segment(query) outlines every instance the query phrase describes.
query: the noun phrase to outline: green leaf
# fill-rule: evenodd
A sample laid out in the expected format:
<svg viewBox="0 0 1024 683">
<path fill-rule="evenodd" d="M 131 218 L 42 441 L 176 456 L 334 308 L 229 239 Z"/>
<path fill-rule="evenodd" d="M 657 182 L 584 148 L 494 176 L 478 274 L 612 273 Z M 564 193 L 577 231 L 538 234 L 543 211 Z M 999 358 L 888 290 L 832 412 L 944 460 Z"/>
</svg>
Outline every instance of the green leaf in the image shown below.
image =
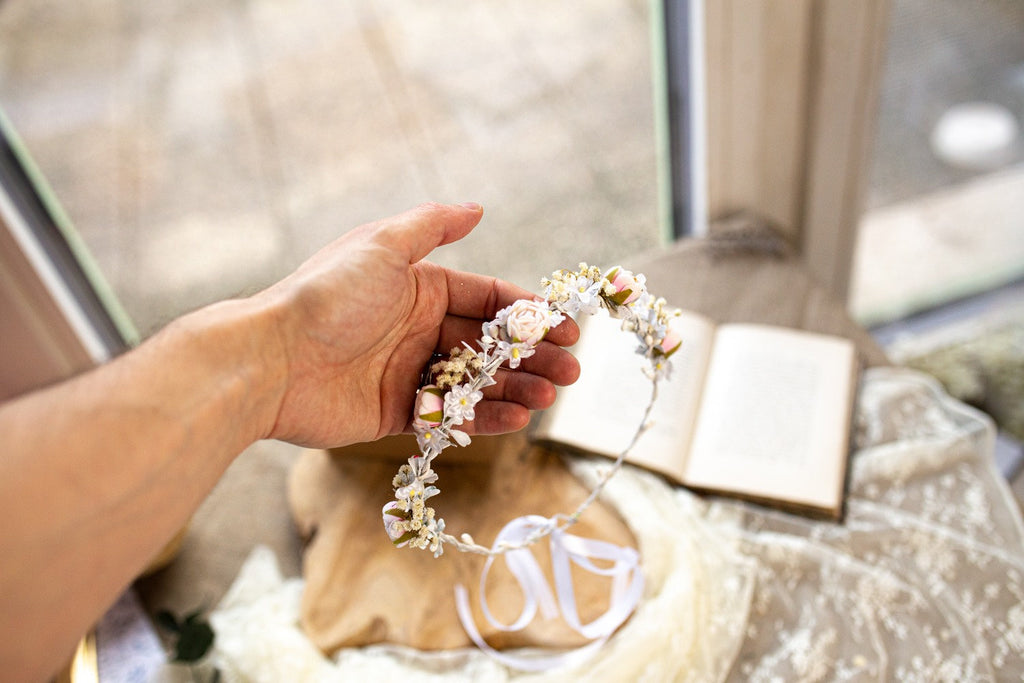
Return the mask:
<svg viewBox="0 0 1024 683">
<path fill-rule="evenodd" d="M 611 296 L 610 300 L 618 306 L 622 306 L 632 293 L 632 289 L 624 289 Z"/>
<path fill-rule="evenodd" d="M 173 633 L 181 633 L 181 628 L 175 616 L 169 610 L 162 610 L 156 613 L 155 618 L 156 623 L 162 628 Z"/>
<path fill-rule="evenodd" d="M 180 636 L 175 646 L 175 654 L 174 661 L 181 662 L 197 662 L 208 653 L 214 642 L 214 632 L 209 623 L 199 620 L 197 615 L 191 615 L 181 629 Z"/>
<path fill-rule="evenodd" d="M 392 541 L 395 546 L 399 545 L 410 540 L 415 537 L 418 536 L 418 532 L 413 531 L 409 531 L 404 534 L 398 538 Z"/>
<path fill-rule="evenodd" d="M 176 636 L 172 640 L 173 662 L 192 663 L 199 662 L 210 650 L 214 641 L 214 632 L 211 626 L 202 616 L 206 608 L 200 608 L 188 614 L 180 621 L 170 610 L 161 610 L 155 614 L 155 620 L 158 626 Z"/>
</svg>

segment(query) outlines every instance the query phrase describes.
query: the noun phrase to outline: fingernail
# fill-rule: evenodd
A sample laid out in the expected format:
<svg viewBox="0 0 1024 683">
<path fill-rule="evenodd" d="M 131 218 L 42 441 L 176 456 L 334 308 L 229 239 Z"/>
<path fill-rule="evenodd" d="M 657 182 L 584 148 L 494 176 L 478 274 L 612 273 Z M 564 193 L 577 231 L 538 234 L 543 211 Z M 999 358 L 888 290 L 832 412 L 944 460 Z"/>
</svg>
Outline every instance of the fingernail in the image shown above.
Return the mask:
<svg viewBox="0 0 1024 683">
<path fill-rule="evenodd" d="M 473 211 L 481 211 L 483 207 L 479 204 L 474 202 L 465 202 L 460 204 L 460 206 Z"/>
</svg>

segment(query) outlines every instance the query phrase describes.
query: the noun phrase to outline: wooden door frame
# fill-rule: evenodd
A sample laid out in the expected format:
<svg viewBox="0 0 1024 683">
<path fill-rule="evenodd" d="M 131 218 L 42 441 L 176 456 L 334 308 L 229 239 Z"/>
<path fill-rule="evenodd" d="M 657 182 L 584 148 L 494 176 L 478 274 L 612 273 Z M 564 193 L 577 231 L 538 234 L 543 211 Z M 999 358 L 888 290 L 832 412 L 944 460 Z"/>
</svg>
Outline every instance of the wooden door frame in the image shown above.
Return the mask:
<svg viewBox="0 0 1024 683">
<path fill-rule="evenodd" d="M 858 224 L 863 204 L 887 30 L 887 0 L 678 0 L 690 7 L 687 45 L 699 47 L 686 78 L 688 83 L 703 81 L 703 92 L 691 94 L 690 104 L 704 128 L 702 146 L 691 146 L 691 164 L 703 164 L 704 174 L 697 173 L 689 190 L 703 194 L 703 212 L 709 224 L 740 211 L 756 214 L 777 227 L 794 246 L 814 277 L 842 302 L 846 300 Z M 676 0 L 665 0 L 654 16 L 656 23 L 673 14 L 682 15 Z M 672 43 L 671 26 L 663 26 L 667 42 Z M 691 232 L 702 232 L 690 222 Z"/>
</svg>

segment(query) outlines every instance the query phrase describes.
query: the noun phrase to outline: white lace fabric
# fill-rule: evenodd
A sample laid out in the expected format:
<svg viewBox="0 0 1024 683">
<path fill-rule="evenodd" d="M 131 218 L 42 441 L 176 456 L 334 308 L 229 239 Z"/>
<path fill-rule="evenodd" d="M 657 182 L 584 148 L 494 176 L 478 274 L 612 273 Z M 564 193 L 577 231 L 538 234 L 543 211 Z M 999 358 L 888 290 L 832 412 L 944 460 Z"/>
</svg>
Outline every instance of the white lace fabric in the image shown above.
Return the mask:
<svg viewBox="0 0 1024 683">
<path fill-rule="evenodd" d="M 989 419 L 949 398 L 932 380 L 908 371 L 889 368 L 865 372 L 858 401 L 855 441 L 844 524 L 817 522 L 726 499 L 705 501 L 646 472 L 626 467 L 610 484 L 604 499 L 619 510 L 637 537 L 647 583 L 644 598 L 630 620 L 589 660 L 575 670 L 519 675 L 474 650 L 430 654 L 386 646 L 347 649 L 328 660 L 306 639 L 298 625 L 302 580 L 282 580 L 270 550 L 257 549 L 211 619 L 218 636 L 214 656 L 227 681 L 491 680 L 804 681 L 858 680 L 957 681 L 1021 680 L 1024 675 L 1024 528 L 1019 507 L 993 465 L 993 428 Z M 605 461 L 572 460 L 573 471 L 587 482 L 595 481 Z"/>
</svg>

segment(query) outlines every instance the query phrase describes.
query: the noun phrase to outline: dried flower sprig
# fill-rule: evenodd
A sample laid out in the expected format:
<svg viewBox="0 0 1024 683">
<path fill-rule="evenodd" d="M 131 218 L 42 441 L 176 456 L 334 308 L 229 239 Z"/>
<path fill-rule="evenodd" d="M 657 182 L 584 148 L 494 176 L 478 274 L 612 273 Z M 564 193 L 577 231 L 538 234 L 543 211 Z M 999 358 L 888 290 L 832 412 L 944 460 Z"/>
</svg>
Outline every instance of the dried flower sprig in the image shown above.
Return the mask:
<svg viewBox="0 0 1024 683">
<path fill-rule="evenodd" d="M 532 544 L 557 529 L 571 526 L 599 494 L 643 432 L 657 395 L 658 382 L 671 374 L 670 356 L 680 348 L 681 340 L 669 324 L 676 312 L 668 309 L 665 301 L 648 293 L 645 277 L 617 266 L 605 272 L 581 262 L 576 271 L 560 270 L 542 280 L 545 300 L 519 300 L 498 312 L 495 319 L 483 325 L 478 351 L 468 344 L 452 349 L 448 359 L 436 362 L 429 368 L 433 381 L 418 390 L 412 422 L 420 452 L 403 464 L 392 481 L 395 496 L 382 510 L 385 529 L 395 545 L 431 550 L 437 558 L 446 544 L 464 552 L 494 555 Z M 535 352 L 535 347 L 568 315 L 593 314 L 603 309 L 622 322 L 622 330 L 634 333 L 638 341 L 637 353 L 650 360 L 645 372 L 652 383 L 652 396 L 636 433 L 583 503 L 571 515 L 558 515 L 519 544 L 488 548 L 475 543 L 467 533 L 457 538 L 445 532 L 445 523 L 425 501 L 441 492 L 434 484 L 438 478 L 430 463 L 449 445 L 468 446 L 471 437 L 457 427 L 475 418 L 475 407 L 483 397 L 482 389 L 495 383 L 493 376 L 504 363 L 512 370 Z"/>
</svg>

